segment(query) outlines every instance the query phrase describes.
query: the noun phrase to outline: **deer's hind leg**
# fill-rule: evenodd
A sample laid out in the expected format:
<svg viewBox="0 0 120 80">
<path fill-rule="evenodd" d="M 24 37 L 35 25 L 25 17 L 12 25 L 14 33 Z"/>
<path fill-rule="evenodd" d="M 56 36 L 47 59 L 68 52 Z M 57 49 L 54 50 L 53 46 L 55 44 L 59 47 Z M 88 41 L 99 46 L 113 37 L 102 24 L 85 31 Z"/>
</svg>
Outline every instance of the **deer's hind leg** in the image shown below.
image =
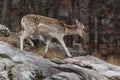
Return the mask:
<svg viewBox="0 0 120 80">
<path fill-rule="evenodd" d="M 27 30 L 26 29 L 20 37 L 20 49 L 23 50 L 23 43 L 26 38 L 28 38 L 31 33 L 31 31 Z"/>
<path fill-rule="evenodd" d="M 52 38 L 47 38 L 46 46 L 45 53 L 47 53 L 48 49 L 49 46 Z"/>
<path fill-rule="evenodd" d="M 34 44 L 30 38 L 27 38 L 27 39 L 32 47 L 34 47 Z"/>
</svg>

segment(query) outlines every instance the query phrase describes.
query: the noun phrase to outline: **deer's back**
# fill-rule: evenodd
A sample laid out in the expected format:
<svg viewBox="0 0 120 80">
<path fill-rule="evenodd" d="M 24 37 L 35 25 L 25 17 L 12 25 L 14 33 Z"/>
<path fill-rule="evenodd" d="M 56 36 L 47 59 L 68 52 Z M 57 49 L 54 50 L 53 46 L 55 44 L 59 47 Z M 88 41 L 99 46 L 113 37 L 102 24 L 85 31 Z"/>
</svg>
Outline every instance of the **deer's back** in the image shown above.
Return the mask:
<svg viewBox="0 0 120 80">
<path fill-rule="evenodd" d="M 22 24 L 24 28 L 23 22 L 24 23 L 28 26 L 35 26 L 33 27 L 37 26 L 41 23 L 47 25 L 52 25 L 59 26 L 63 27 L 63 25 L 59 20 L 47 17 L 39 15 L 31 14 L 24 16 L 21 21 L 21 26 Z"/>
<path fill-rule="evenodd" d="M 63 23 L 56 19 L 51 18 L 39 15 L 29 14 L 31 15 L 27 15 L 22 18 L 21 23 L 21 25 L 25 28 L 23 29 L 30 30 L 34 30 L 34 34 L 41 34 L 45 35 L 54 34 L 64 33 L 65 32 L 65 28 Z M 39 25 L 42 24 L 42 26 Z"/>
</svg>

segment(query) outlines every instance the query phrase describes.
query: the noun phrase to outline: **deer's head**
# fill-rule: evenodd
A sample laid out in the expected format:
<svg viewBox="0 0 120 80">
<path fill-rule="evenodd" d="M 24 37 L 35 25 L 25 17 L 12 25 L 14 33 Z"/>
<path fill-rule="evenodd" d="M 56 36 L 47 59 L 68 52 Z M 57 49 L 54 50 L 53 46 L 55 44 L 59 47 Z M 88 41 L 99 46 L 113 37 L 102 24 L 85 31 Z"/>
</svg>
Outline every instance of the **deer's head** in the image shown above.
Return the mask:
<svg viewBox="0 0 120 80">
<path fill-rule="evenodd" d="M 76 21 L 76 25 L 78 26 L 77 31 L 77 32 L 82 38 L 86 40 L 87 34 L 86 36 L 85 26 L 77 20 Z"/>
</svg>

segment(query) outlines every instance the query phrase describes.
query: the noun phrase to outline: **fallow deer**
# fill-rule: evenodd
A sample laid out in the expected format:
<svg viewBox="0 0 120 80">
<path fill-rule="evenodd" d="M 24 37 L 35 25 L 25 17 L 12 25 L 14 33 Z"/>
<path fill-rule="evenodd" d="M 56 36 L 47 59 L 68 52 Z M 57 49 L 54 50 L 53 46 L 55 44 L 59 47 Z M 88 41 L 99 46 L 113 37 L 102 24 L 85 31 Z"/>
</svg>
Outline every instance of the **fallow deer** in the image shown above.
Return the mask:
<svg viewBox="0 0 120 80">
<path fill-rule="evenodd" d="M 83 24 L 78 21 L 76 21 L 76 25 L 68 25 L 56 19 L 51 18 L 39 15 L 31 14 L 27 14 L 29 15 L 24 16 L 21 21 L 21 25 L 24 29 L 24 31 L 22 35 L 20 37 L 20 47 L 22 51 L 23 49 L 23 43 L 24 39 L 27 39 L 27 37 L 29 41 L 32 45 L 33 47 L 33 44 L 28 37 L 31 35 L 41 35 L 47 37 L 47 39 L 45 53 L 47 53 L 49 44 L 50 44 L 52 38 L 56 38 L 58 40 L 65 50 L 67 54 L 67 56 L 71 57 L 71 55 L 68 50 L 64 42 L 63 37 L 66 35 L 70 35 L 77 34 L 81 36 L 81 37 L 85 39 L 86 38 L 86 34 L 84 30 L 85 28 Z"/>
</svg>

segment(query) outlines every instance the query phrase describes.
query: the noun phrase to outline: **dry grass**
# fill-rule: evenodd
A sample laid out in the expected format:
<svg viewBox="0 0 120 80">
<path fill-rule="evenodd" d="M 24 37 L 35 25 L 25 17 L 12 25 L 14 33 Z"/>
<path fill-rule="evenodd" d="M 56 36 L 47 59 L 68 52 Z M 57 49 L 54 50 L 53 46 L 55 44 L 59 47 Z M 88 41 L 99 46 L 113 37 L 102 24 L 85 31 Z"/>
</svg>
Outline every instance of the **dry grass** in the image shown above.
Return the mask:
<svg viewBox="0 0 120 80">
<path fill-rule="evenodd" d="M 62 59 L 65 58 L 65 54 L 64 56 L 63 53 L 54 49 L 49 49 L 48 53 L 45 54 L 44 51 L 45 48 L 40 48 L 40 47 L 36 49 L 35 48 L 33 49 L 29 49 L 29 51 L 31 51 L 44 57 L 49 59 L 54 58 L 58 58 Z M 0 41 L 2 41 L 10 44 L 14 47 L 15 47 L 19 48 L 18 44 L 19 46 L 19 37 L 13 36 L 11 37 L 0 37 Z M 25 48 L 25 47 L 24 46 L 24 48 Z"/>
<path fill-rule="evenodd" d="M 54 58 L 58 58 L 62 59 L 65 58 L 65 54 L 64 56 L 63 52 L 58 51 L 54 49 L 49 49 L 48 53 L 44 53 L 45 48 L 40 48 L 40 47 L 37 49 L 35 49 L 29 50 L 44 57 L 49 59 Z M 94 50 L 93 56 L 95 56 L 108 62 L 109 63 L 120 66 L 120 62 L 119 64 L 120 59 L 116 58 L 113 56 L 111 56 L 111 55 L 106 58 L 106 59 L 101 56 L 101 54 L 99 54 L 95 51 Z M 10 44 L 15 47 L 18 47 L 17 43 L 18 44 L 19 44 L 18 40 L 19 42 L 19 38 L 17 39 L 13 37 L 0 37 L 0 41 L 3 41 Z"/>
<path fill-rule="evenodd" d="M 20 34 L 18 33 L 15 34 L 8 37 L 0 37 L 0 41 L 1 41 L 11 44 L 13 46 L 18 48 L 19 46 L 18 47 L 19 42 L 19 38 Z"/>
<path fill-rule="evenodd" d="M 110 63 L 115 65 L 120 66 L 120 59 L 116 58 L 113 56 L 109 56 L 107 60 L 106 61 Z"/>
<path fill-rule="evenodd" d="M 117 58 L 112 55 L 108 55 L 110 56 L 106 57 L 106 60 L 104 56 L 103 58 L 100 53 L 99 55 L 96 51 L 94 51 L 93 56 L 97 57 L 107 62 L 115 65 L 120 66 L 120 61 L 119 63 L 120 59 Z"/>
<path fill-rule="evenodd" d="M 32 51 L 40 55 L 49 59 L 54 58 L 58 58 L 62 59 L 65 58 L 65 54 L 64 56 L 63 53 L 59 51 L 57 51 L 53 49 L 49 49 L 48 53 L 46 54 L 44 53 L 44 49 L 46 48 L 40 48 L 37 50 Z M 95 56 L 101 59 L 102 59 L 107 62 L 115 65 L 120 66 L 120 61 L 119 63 L 120 59 L 116 58 L 115 57 L 111 55 L 109 56 L 105 59 L 99 54 L 98 55 L 95 51 L 94 56 Z"/>
<path fill-rule="evenodd" d="M 40 48 L 36 50 L 33 50 L 31 51 L 42 56 L 49 59 L 56 58 L 60 58 L 61 59 L 65 58 L 65 55 L 61 52 L 53 49 L 49 49 L 48 53 L 43 52 L 45 51 L 45 48 Z"/>
<path fill-rule="evenodd" d="M 0 41 L 2 41 L 10 44 L 15 47 L 17 47 L 16 42 L 13 38 L 9 37 L 0 37 Z"/>
</svg>

